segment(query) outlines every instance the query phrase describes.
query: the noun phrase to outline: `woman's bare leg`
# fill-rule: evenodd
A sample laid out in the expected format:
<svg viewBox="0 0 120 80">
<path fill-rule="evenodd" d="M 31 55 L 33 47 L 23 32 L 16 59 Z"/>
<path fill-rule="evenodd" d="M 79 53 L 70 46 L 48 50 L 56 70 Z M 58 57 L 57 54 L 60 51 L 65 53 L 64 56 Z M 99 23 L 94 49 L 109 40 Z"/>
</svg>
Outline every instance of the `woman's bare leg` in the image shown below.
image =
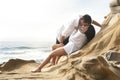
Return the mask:
<svg viewBox="0 0 120 80">
<path fill-rule="evenodd" d="M 54 44 L 52 47 L 52 51 L 60 47 L 64 47 L 63 46 L 62 44 Z"/>
<path fill-rule="evenodd" d="M 57 64 L 61 56 L 58 56 L 56 59 L 55 64 Z"/>
<path fill-rule="evenodd" d="M 54 44 L 52 47 L 52 51 L 63 46 L 64 45 L 58 44 Z M 55 55 L 52 59 L 52 65 L 55 65 L 57 60 L 58 63 L 58 57 L 56 56 Z"/>
<path fill-rule="evenodd" d="M 44 62 L 33 72 L 41 72 L 41 69 L 48 63 L 49 63 L 52 57 L 60 56 L 67 55 L 67 54 L 64 49 L 65 48 L 62 47 L 58 48 L 53 51 L 52 52 Z"/>
</svg>

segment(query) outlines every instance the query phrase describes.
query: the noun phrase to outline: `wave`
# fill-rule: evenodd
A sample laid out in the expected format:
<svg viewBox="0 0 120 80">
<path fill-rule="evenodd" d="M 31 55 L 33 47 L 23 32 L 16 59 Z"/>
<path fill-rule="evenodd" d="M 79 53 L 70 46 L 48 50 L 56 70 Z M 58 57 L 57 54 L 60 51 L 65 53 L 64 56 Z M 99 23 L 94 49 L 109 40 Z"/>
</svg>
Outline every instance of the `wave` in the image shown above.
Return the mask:
<svg viewBox="0 0 120 80">
<path fill-rule="evenodd" d="M 0 63 L 2 63 L 8 61 L 10 59 L 16 59 L 16 58 L 28 60 L 34 60 L 38 62 L 40 62 L 48 56 L 50 51 L 51 51 L 50 48 L 50 46 L 48 46 L 49 44 L 48 45 L 40 43 L 40 44 L 36 46 L 34 45 L 29 45 L 18 43 L 16 43 L 12 42 L 14 43 L 9 42 L 7 43 L 1 43 L 0 46 Z"/>
<path fill-rule="evenodd" d="M 22 49 L 35 49 L 33 47 L 29 47 L 21 46 L 19 47 L 6 47 L 0 48 L 0 50 L 9 50 Z"/>
</svg>

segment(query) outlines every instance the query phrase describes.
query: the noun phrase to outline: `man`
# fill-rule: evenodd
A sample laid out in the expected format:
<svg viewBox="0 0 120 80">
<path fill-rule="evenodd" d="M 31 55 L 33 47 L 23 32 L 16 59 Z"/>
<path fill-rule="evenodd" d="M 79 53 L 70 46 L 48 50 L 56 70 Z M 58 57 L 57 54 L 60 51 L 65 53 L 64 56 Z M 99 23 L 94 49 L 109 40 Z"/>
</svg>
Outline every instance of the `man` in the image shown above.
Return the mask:
<svg viewBox="0 0 120 80">
<path fill-rule="evenodd" d="M 84 34 L 86 33 L 88 29 L 91 24 L 92 20 L 90 16 L 88 15 L 83 15 L 85 16 L 80 16 L 82 17 L 78 18 L 77 22 L 76 20 L 73 20 L 69 26 L 68 25 L 68 29 L 67 27 L 62 34 L 61 39 L 60 37 L 60 41 L 61 47 L 58 48 L 53 50 L 46 60 L 34 71 L 32 72 L 41 72 L 41 70 L 46 64 L 50 62 L 51 59 L 54 59 L 54 62 L 56 62 L 56 60 L 60 59 L 58 58 L 64 55 L 69 55 L 74 52 L 80 49 L 86 44 L 88 40 L 86 35 Z M 64 46 L 63 42 L 66 37 L 67 37 L 70 36 L 69 38 L 69 42 Z M 58 59 L 56 59 L 57 57 Z"/>
</svg>

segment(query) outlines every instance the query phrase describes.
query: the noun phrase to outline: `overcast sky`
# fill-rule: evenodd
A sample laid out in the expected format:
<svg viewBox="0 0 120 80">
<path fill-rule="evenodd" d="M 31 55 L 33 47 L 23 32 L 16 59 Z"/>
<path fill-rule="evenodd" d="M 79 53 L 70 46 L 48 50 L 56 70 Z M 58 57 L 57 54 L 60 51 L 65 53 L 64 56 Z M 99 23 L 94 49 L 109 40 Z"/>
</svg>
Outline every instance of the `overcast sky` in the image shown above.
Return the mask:
<svg viewBox="0 0 120 80">
<path fill-rule="evenodd" d="M 42 41 L 47 41 L 54 40 L 55 38 L 57 29 L 65 23 L 80 14 L 84 15 L 85 14 L 90 14 L 94 20 L 98 21 L 98 22 L 102 23 L 104 19 L 104 16 L 108 14 L 110 12 L 109 5 L 109 4 L 111 0 L 0 0 L 0 41 L 37 41 L 35 42 Z"/>
</svg>

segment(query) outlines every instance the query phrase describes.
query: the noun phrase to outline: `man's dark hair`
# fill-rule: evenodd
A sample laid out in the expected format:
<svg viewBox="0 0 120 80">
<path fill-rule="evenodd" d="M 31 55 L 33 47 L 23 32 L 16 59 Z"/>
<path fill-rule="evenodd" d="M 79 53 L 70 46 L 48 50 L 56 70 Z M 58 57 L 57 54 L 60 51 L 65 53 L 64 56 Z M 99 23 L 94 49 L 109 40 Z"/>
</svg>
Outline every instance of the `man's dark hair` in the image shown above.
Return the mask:
<svg viewBox="0 0 120 80">
<path fill-rule="evenodd" d="M 83 19 L 85 23 L 91 24 L 92 21 L 91 16 L 90 17 L 87 13 L 86 15 L 82 16 L 82 20 Z"/>
</svg>

